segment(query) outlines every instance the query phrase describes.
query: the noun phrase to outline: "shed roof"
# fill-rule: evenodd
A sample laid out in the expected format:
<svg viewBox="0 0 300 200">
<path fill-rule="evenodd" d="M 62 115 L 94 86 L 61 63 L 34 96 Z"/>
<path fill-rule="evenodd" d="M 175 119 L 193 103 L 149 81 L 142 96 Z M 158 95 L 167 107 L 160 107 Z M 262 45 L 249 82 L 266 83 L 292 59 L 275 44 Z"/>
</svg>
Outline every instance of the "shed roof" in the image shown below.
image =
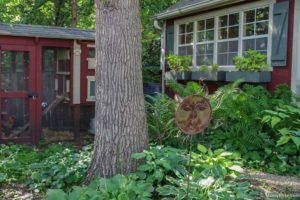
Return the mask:
<svg viewBox="0 0 300 200">
<path fill-rule="evenodd" d="M 95 40 L 95 31 L 93 30 L 87 30 L 75 28 L 69 28 L 53 26 L 28 25 L 14 24 L 10 24 L 0 23 L 0 35 L 20 36 L 29 37 L 53 38 L 60 39 L 69 39 L 90 40 Z"/>
<path fill-rule="evenodd" d="M 182 0 L 177 3 L 171 6 L 165 10 L 163 12 L 159 13 L 152 18 L 157 19 L 168 19 L 178 17 L 185 15 L 194 13 L 200 11 L 202 11 L 206 9 L 215 8 L 240 2 L 247 1 L 245 0 Z"/>
</svg>

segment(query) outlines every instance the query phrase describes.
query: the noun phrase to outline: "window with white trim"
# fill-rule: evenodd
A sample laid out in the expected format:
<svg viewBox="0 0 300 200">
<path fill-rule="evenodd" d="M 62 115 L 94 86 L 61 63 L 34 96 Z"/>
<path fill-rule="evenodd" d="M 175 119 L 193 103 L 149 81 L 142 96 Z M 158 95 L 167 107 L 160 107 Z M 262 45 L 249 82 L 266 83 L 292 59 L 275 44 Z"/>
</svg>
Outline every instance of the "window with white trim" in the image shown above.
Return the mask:
<svg viewBox="0 0 300 200">
<path fill-rule="evenodd" d="M 244 12 L 243 27 L 243 53 L 249 49 L 253 49 L 256 50 L 261 53 L 266 54 L 267 54 L 268 45 L 269 27 L 269 7 L 263 7 L 265 8 L 260 8 L 249 10 Z"/>
<path fill-rule="evenodd" d="M 185 55 L 193 56 L 193 51 L 194 33 L 194 23 L 192 22 L 188 23 L 179 25 L 179 30 L 178 39 L 179 37 L 178 55 L 186 56 Z"/>
<path fill-rule="evenodd" d="M 95 77 L 93 76 L 87 76 L 87 101 L 95 101 Z"/>
<path fill-rule="evenodd" d="M 230 13 L 226 13 L 226 10 L 205 15 L 196 18 L 196 17 L 178 20 L 179 22 L 175 21 L 177 34 L 176 39 L 175 51 L 179 55 L 189 55 L 193 57 L 195 67 L 198 67 L 202 65 L 207 65 L 209 66 L 215 63 L 221 66 L 234 66 L 234 57 L 243 55 L 246 50 L 253 49 L 267 55 L 267 63 L 270 59 L 270 49 L 269 45 L 271 36 L 269 28 L 271 22 L 270 18 L 271 14 L 270 5 L 264 5 L 251 8 L 244 7 L 241 9 L 233 9 Z"/>
<path fill-rule="evenodd" d="M 214 35 L 215 19 L 213 18 L 209 18 L 207 19 L 198 21 L 197 24 L 197 31 L 196 56 L 196 65 L 199 66 L 204 64 L 209 65 L 213 64 L 213 59 L 214 59 L 213 55 L 214 49 Z"/>
</svg>

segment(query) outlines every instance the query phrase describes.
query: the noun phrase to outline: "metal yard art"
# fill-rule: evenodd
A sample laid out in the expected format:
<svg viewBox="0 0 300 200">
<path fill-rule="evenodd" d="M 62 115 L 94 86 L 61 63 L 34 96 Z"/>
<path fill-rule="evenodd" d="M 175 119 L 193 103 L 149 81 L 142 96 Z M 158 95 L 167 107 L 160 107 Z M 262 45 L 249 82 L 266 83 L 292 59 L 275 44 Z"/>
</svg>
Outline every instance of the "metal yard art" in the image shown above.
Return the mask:
<svg viewBox="0 0 300 200">
<path fill-rule="evenodd" d="M 187 171 L 190 171 L 191 160 L 192 146 L 192 136 L 200 133 L 204 131 L 208 126 L 210 122 L 212 115 L 212 109 L 210 105 L 210 104 L 206 98 L 198 95 L 191 95 L 193 96 L 186 97 L 183 101 L 179 106 L 176 112 L 175 117 L 176 123 L 180 130 L 184 133 L 188 135 L 189 135 L 190 139 L 189 152 L 189 170 Z M 190 178 L 188 176 L 187 179 L 187 196 L 186 194 L 187 200 L 188 200 Z"/>
</svg>

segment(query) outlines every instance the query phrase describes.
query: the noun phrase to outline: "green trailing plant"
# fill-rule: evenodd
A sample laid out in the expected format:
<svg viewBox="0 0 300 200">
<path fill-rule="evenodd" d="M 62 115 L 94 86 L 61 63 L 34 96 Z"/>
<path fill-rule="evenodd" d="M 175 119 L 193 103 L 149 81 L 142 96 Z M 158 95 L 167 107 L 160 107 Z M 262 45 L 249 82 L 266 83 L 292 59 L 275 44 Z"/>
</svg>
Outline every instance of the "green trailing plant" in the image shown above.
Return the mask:
<svg viewBox="0 0 300 200">
<path fill-rule="evenodd" d="M 219 68 L 219 65 L 217 64 L 212 64 L 211 69 L 212 74 L 213 73 L 218 72 Z"/>
<path fill-rule="evenodd" d="M 192 59 L 191 56 L 183 56 L 175 55 L 171 55 L 166 58 L 168 62 L 170 69 L 175 72 L 182 72 L 189 71 L 189 67 L 192 63 Z"/>
<path fill-rule="evenodd" d="M 207 65 L 201 65 L 199 69 L 199 71 L 204 72 L 208 72 L 209 70 Z"/>
<path fill-rule="evenodd" d="M 263 71 L 268 69 L 268 66 L 266 62 L 266 55 L 260 53 L 255 50 L 251 50 L 251 49 L 247 51 L 246 51 L 244 56 L 236 56 L 234 59 L 236 69 L 240 71 L 247 71 L 256 72 Z"/>
<path fill-rule="evenodd" d="M 173 90 L 173 91 L 177 93 L 182 97 L 186 97 L 192 95 L 196 95 L 205 96 L 205 92 L 202 87 L 199 83 L 193 82 L 187 82 L 187 84 L 185 85 L 179 83 L 171 80 L 167 82 L 167 86 Z"/>
</svg>

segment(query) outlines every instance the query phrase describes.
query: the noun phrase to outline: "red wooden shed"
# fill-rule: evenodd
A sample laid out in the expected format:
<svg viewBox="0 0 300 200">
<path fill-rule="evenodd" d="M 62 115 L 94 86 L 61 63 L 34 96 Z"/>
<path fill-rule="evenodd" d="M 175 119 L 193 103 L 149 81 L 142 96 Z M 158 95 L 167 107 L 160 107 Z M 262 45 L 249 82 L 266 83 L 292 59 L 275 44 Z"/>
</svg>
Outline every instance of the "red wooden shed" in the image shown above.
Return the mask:
<svg viewBox="0 0 300 200">
<path fill-rule="evenodd" d="M 87 128 L 90 120 L 94 116 L 95 81 L 94 77 L 95 71 L 95 55 L 94 44 L 95 32 L 92 30 L 85 30 L 73 28 L 68 28 L 48 26 L 16 25 L 6 24 L 0 23 L 0 124 L 1 128 L 0 139 L 0 143 L 14 142 L 29 143 L 36 143 L 41 136 L 42 129 L 59 130 L 73 129 L 76 138 L 78 139 L 80 128 Z"/>
</svg>

